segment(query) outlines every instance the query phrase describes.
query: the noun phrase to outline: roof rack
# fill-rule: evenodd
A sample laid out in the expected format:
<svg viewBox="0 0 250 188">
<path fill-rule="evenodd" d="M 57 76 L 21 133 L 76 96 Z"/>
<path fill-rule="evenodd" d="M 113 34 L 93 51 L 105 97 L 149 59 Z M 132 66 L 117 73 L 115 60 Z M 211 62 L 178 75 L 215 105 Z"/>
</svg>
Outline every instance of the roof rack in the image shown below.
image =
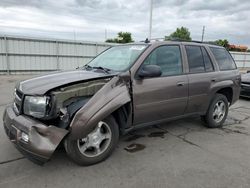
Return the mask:
<svg viewBox="0 0 250 188">
<path fill-rule="evenodd" d="M 183 39 L 176 37 L 166 37 L 165 40 L 169 41 L 167 40 L 172 41 L 187 42 L 202 43 L 203 43 L 207 44 L 208 42 L 193 40 L 189 40 Z"/>
<path fill-rule="evenodd" d="M 170 41 L 185 42 L 191 42 L 203 44 L 209 44 L 219 46 L 221 46 L 212 41 L 204 41 L 206 42 L 202 41 L 192 40 L 187 40 L 176 37 L 172 37 L 168 36 L 164 38 L 151 38 L 150 41 L 147 37 L 145 41 L 139 41 L 142 42 L 149 43 L 153 41 L 157 42 L 158 41 Z"/>
<path fill-rule="evenodd" d="M 160 41 L 164 41 L 165 38 L 151 38 L 150 41 L 147 37 L 144 41 L 139 41 L 142 42 L 149 43 L 153 41 L 157 41 L 155 42 Z"/>
</svg>

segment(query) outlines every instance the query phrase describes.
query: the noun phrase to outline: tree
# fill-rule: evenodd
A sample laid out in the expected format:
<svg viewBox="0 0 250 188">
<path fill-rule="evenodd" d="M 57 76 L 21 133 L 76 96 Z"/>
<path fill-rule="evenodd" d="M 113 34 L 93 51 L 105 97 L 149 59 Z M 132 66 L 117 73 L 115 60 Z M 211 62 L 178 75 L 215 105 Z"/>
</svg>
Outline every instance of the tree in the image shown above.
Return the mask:
<svg viewBox="0 0 250 188">
<path fill-rule="evenodd" d="M 225 47 L 227 50 L 229 47 L 229 43 L 227 39 L 218 39 L 220 40 L 216 40 L 215 43 L 218 45 Z"/>
<path fill-rule="evenodd" d="M 188 28 L 182 27 L 181 28 L 177 28 L 175 32 L 171 33 L 170 36 L 165 36 L 165 40 L 172 39 L 180 39 L 188 41 L 191 41 L 192 40 L 190 36 L 190 32 L 189 32 Z"/>
<path fill-rule="evenodd" d="M 134 42 L 133 40 L 130 32 L 119 32 L 117 35 L 117 37 L 113 39 L 107 39 L 106 42 L 115 43 L 127 43 Z"/>
</svg>

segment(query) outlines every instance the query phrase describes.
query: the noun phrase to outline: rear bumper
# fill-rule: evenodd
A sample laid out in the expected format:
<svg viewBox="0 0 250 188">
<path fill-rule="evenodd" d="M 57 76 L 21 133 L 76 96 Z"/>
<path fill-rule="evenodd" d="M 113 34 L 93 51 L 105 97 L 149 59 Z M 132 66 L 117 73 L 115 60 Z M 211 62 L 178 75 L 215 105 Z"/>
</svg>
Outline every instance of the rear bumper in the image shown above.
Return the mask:
<svg viewBox="0 0 250 188">
<path fill-rule="evenodd" d="M 42 123 L 29 117 L 21 115 L 17 116 L 14 112 L 12 107 L 6 107 L 3 118 L 3 125 L 6 133 L 10 140 L 22 154 L 32 161 L 39 164 L 43 164 L 45 162 L 50 159 L 53 153 L 61 141 L 65 136 L 68 132 L 67 130 L 61 129 L 54 126 L 49 126 Z M 22 132 L 28 135 L 29 139 L 26 143 L 21 137 Z"/>
</svg>

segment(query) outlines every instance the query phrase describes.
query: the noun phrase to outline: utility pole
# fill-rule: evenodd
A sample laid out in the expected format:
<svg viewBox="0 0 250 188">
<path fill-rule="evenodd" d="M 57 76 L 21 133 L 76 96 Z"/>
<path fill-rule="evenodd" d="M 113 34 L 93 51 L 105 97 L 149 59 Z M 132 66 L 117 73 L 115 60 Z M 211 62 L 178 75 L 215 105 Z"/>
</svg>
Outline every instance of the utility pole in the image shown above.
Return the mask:
<svg viewBox="0 0 250 188">
<path fill-rule="evenodd" d="M 149 34 L 148 39 L 150 40 L 151 39 L 152 29 L 152 18 L 153 4 L 153 0 L 150 0 L 150 11 L 149 24 Z"/>
<path fill-rule="evenodd" d="M 206 26 L 203 26 L 202 33 L 202 37 L 201 41 L 202 43 L 204 39 L 205 27 Z"/>
</svg>

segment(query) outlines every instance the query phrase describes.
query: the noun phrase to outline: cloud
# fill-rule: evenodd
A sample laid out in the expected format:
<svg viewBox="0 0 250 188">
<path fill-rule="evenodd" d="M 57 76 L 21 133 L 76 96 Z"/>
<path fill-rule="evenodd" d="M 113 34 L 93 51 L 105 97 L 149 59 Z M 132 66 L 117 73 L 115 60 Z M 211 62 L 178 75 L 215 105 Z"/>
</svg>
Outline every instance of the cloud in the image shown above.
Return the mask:
<svg viewBox="0 0 250 188">
<path fill-rule="evenodd" d="M 41 4 L 42 1 L 38 0 L 30 0 L 32 1 L 26 0 L 1 0 L 0 5 L 0 6 L 5 7 L 20 6 L 39 6 L 40 8 Z"/>
<path fill-rule="evenodd" d="M 19 35 L 60 38 L 67 38 L 71 39 L 75 37 L 80 40 L 88 40 L 103 41 L 105 36 L 105 28 L 108 33 L 108 37 L 115 37 L 116 33 L 120 31 L 127 31 L 132 32 L 134 39 L 138 41 L 145 39 L 148 34 L 149 7 L 150 1 L 146 0 L 126 1 L 128 0 L 62 0 L 58 1 L 50 0 L 0 0 L 0 34 Z M 153 0 L 153 26 L 152 35 L 157 38 L 168 35 L 176 29 L 176 27 L 184 26 L 190 29 L 193 40 L 200 40 L 203 25 L 206 25 L 205 36 L 205 40 L 215 40 L 219 38 L 226 38 L 232 43 L 250 45 L 250 17 L 249 13 L 250 5 L 250 1 L 244 0 L 240 1 L 234 0 L 219 0 L 215 1 L 195 0 Z"/>
</svg>

